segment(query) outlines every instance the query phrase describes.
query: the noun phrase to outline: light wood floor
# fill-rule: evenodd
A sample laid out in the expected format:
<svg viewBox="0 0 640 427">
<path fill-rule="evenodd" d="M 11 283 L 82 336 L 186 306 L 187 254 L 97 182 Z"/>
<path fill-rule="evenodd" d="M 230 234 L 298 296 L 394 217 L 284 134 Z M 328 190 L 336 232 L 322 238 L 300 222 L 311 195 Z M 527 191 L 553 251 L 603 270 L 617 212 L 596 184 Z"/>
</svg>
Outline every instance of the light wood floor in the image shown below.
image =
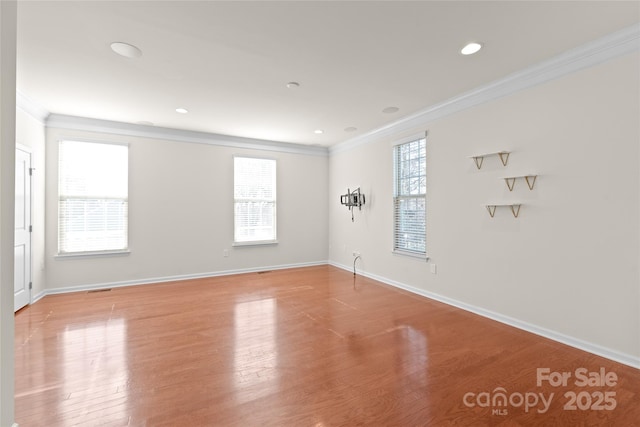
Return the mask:
<svg viewBox="0 0 640 427">
<path fill-rule="evenodd" d="M 330 266 L 322 266 L 161 284 L 116 288 L 110 291 L 48 296 L 16 314 L 16 421 L 22 426 L 293 426 L 297 427 L 360 426 L 640 426 L 640 371 L 370 280 Z M 598 373 L 601 368 L 618 376 L 615 385 L 576 386 L 575 370 L 581 368 Z M 538 367 L 572 374 L 566 386 L 536 385 Z M 550 405 L 532 403 L 541 392 Z M 565 408 L 573 394 L 577 397 L 574 411 Z M 509 398 L 506 403 L 493 398 L 502 392 Z"/>
</svg>

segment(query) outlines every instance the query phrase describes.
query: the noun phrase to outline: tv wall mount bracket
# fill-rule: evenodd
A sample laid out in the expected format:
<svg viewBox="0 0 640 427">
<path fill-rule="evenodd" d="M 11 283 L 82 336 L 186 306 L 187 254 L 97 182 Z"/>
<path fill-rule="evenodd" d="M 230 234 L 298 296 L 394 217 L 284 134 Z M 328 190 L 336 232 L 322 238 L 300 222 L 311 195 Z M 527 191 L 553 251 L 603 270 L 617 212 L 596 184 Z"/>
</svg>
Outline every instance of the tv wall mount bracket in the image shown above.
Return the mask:
<svg viewBox="0 0 640 427">
<path fill-rule="evenodd" d="M 356 206 L 360 210 L 362 210 L 362 207 L 365 203 L 365 195 L 361 193 L 359 186 L 358 188 L 352 191 L 348 188 L 346 194 L 340 196 L 340 203 L 348 208 L 351 212 L 352 222 L 354 222 L 354 216 L 353 211 Z"/>
</svg>

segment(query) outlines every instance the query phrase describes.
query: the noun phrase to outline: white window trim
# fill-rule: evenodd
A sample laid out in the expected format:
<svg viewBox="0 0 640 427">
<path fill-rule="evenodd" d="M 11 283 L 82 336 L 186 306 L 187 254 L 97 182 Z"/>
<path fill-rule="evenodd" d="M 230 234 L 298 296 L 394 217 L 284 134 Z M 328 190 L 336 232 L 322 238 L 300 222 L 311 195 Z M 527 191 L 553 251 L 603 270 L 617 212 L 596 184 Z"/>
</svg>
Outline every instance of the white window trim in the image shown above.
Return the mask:
<svg viewBox="0 0 640 427">
<path fill-rule="evenodd" d="M 129 222 L 129 212 L 127 212 L 127 247 L 121 249 L 111 250 L 82 251 L 74 252 L 60 252 L 60 217 L 59 206 L 56 210 L 56 243 L 57 249 L 53 259 L 91 258 L 94 257 L 117 256 L 128 255 L 131 253 L 130 243 Z M 70 142 L 104 144 L 122 146 L 127 147 L 127 168 L 128 180 L 130 177 L 130 143 L 119 141 L 111 141 L 93 138 L 82 138 L 61 136 L 57 140 L 56 160 L 58 179 L 60 175 L 60 171 L 59 167 L 60 161 L 59 157 L 60 153 L 60 144 L 65 141 Z M 59 205 L 60 195 L 59 180 L 57 184 L 57 202 Z M 129 203 L 129 187 L 127 190 L 127 203 Z"/>
<path fill-rule="evenodd" d="M 231 246 L 234 247 L 242 247 L 259 246 L 263 246 L 276 245 L 279 243 L 278 240 L 266 240 L 262 241 L 248 241 L 236 242 L 234 241 Z"/>
<path fill-rule="evenodd" d="M 424 131 L 426 132 L 417 133 L 410 136 L 403 137 L 399 139 L 391 141 L 391 146 L 395 148 L 397 146 L 407 143 L 422 139 L 426 139 L 428 135 L 428 131 Z"/>
<path fill-rule="evenodd" d="M 397 146 L 416 141 L 421 139 L 425 139 L 425 145 L 428 134 L 428 130 L 424 132 L 401 138 L 392 142 L 392 152 L 394 164 L 393 169 L 393 185 L 392 216 L 393 220 L 392 233 L 392 239 L 393 245 L 391 250 L 392 254 L 426 261 L 429 261 L 430 257 L 426 251 L 424 253 L 411 251 L 395 248 L 395 231 L 396 233 L 395 202 L 397 197 L 396 192 L 397 178 L 396 173 L 395 150 Z M 425 192 L 424 199 L 425 197 L 425 215 L 428 208 L 426 201 L 427 196 Z M 427 233 L 425 227 L 425 246 Z"/>
<path fill-rule="evenodd" d="M 428 261 L 430 258 L 427 254 L 419 253 L 397 249 L 391 249 L 393 250 L 391 252 L 395 255 L 399 255 L 422 260 Z"/>
<path fill-rule="evenodd" d="M 276 165 L 275 190 L 276 195 L 274 205 L 275 209 L 274 218 L 274 229 L 275 239 L 246 241 L 235 241 L 235 211 L 233 215 L 233 240 L 230 246 L 240 248 L 245 247 L 274 246 L 280 244 L 277 239 L 278 231 L 278 227 L 277 223 L 278 217 L 277 211 L 278 203 L 278 159 L 274 157 L 246 154 L 235 154 L 232 156 L 234 164 L 232 168 L 232 183 L 233 183 L 231 203 L 235 210 L 235 158 L 244 158 L 274 161 Z"/>
<path fill-rule="evenodd" d="M 101 251 L 76 252 L 64 253 L 59 253 L 53 257 L 56 259 L 77 258 L 99 257 L 108 256 L 118 256 L 129 255 L 131 252 L 130 248 L 125 250 Z"/>
</svg>

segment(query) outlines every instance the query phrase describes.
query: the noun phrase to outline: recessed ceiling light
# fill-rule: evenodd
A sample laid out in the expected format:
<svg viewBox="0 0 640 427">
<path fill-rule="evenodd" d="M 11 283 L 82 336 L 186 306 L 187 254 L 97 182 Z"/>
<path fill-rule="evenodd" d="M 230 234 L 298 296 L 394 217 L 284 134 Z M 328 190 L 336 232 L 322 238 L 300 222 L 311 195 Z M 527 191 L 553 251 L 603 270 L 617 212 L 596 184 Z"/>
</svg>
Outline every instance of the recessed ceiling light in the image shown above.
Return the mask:
<svg viewBox="0 0 640 427">
<path fill-rule="evenodd" d="M 315 132 L 313 133 L 318 134 L 322 134 L 325 132 L 321 129 L 317 129 L 313 131 Z"/>
<path fill-rule="evenodd" d="M 482 47 L 482 44 L 476 42 L 473 42 L 469 43 L 461 49 L 460 53 L 464 55 L 471 55 L 478 52 Z"/>
<path fill-rule="evenodd" d="M 344 129 L 345 132 L 349 132 L 349 133 L 357 131 L 357 128 L 355 127 L 348 127 Z"/>
<path fill-rule="evenodd" d="M 286 85 L 287 88 L 292 89 L 298 88 L 301 85 L 297 82 L 293 81 L 289 82 Z"/>
<path fill-rule="evenodd" d="M 176 110 L 175 110 L 177 113 L 184 114 L 188 113 L 188 110 L 184 108 L 176 108 Z"/>
<path fill-rule="evenodd" d="M 121 42 L 113 42 L 110 46 L 113 51 L 119 55 L 124 57 L 133 59 L 138 58 L 142 56 L 142 51 L 137 47 L 133 45 L 127 43 Z"/>
<path fill-rule="evenodd" d="M 386 114 L 391 114 L 395 113 L 399 111 L 399 108 L 397 107 L 391 106 L 383 109 L 382 112 Z"/>
</svg>

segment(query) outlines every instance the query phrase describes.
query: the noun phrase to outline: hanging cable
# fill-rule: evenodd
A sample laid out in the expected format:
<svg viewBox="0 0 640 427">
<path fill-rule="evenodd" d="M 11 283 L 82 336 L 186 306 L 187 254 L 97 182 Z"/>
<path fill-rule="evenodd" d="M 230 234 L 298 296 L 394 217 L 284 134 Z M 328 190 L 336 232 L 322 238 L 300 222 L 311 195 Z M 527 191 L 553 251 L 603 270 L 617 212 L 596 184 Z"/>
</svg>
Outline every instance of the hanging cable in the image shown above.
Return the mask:
<svg viewBox="0 0 640 427">
<path fill-rule="evenodd" d="M 359 255 L 355 257 L 353 264 L 353 275 L 356 276 L 356 269 L 355 265 L 357 260 L 360 259 L 360 255 Z"/>
</svg>

